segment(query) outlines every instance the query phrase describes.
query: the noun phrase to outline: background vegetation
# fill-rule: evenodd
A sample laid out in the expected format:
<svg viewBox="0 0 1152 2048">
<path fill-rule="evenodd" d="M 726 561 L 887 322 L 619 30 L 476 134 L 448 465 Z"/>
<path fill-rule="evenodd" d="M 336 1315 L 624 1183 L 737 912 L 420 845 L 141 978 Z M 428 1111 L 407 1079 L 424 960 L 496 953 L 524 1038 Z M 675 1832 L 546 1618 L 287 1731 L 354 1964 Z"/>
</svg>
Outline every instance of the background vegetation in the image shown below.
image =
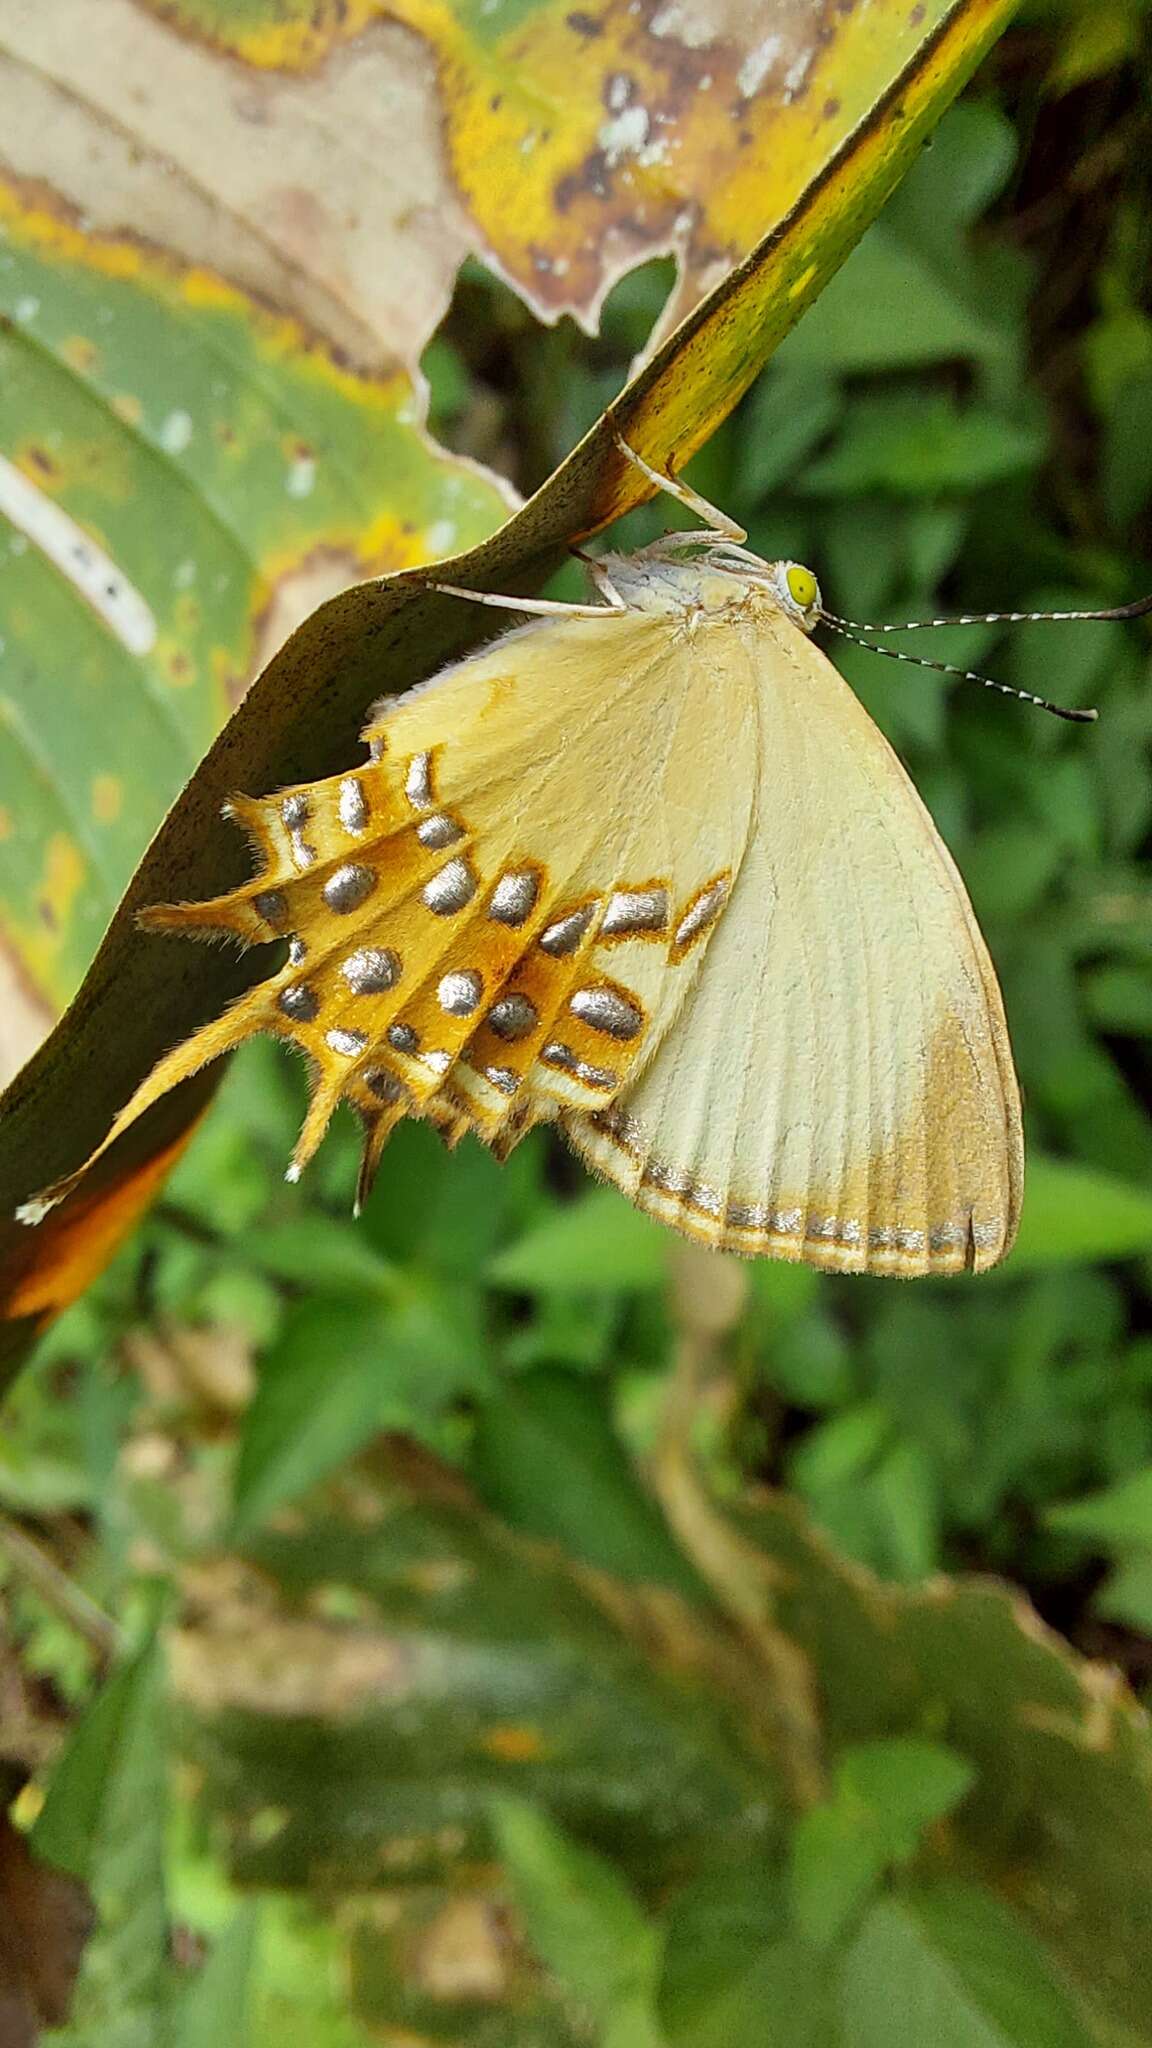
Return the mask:
<svg viewBox="0 0 1152 2048">
<path fill-rule="evenodd" d="M 1101 706 L 1091 733 L 842 646 L 830 651 L 902 752 L 958 859 L 1002 977 L 1036 1161 L 1021 1251 L 994 1277 L 901 1285 L 694 1263 L 538 1135 L 501 1170 L 470 1144 L 449 1159 L 425 1128 L 401 1127 L 363 1222 L 347 1220 L 358 1136 L 342 1123 L 300 1190 L 280 1180 L 303 1103 L 299 1074 L 267 1046 L 245 1053 L 145 1229 L 47 1340 L 8 1402 L 0 1438 L 0 1599 L 8 1788 L 39 1852 L 90 1884 L 99 1909 L 69 2044 L 424 2041 L 621 2048 L 1128 2043 L 1152 2040 L 1150 1757 L 1140 1718 L 986 1584 L 922 1585 L 933 1574 L 998 1573 L 1071 1645 L 1147 1688 L 1152 1630 L 1152 941 L 1149 638 L 1141 628 L 955 631 L 932 650 L 1061 700 Z M 848 265 L 692 471 L 697 485 L 747 524 L 754 548 L 811 562 L 835 610 L 876 619 L 961 607 L 1120 603 L 1152 579 L 1152 119 L 1147 8 L 1069 3 L 1030 7 Z M 427 361 L 436 436 L 534 486 L 603 408 L 658 314 L 669 278 L 654 264 L 615 289 L 598 340 L 540 325 L 472 262 Z M 172 1700 L 161 1704 L 155 1643 L 171 1642 Z M 652 508 L 630 521 L 633 539 L 660 530 Z"/>
</svg>

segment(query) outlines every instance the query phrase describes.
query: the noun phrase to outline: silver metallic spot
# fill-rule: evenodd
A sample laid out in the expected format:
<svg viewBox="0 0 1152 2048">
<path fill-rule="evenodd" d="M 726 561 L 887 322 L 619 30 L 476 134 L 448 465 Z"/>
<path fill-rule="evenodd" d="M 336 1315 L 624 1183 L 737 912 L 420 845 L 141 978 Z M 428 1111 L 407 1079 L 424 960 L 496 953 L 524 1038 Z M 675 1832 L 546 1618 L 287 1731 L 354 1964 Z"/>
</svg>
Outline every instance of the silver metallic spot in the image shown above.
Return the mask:
<svg viewBox="0 0 1152 2048">
<path fill-rule="evenodd" d="M 644 1018 L 640 1008 L 616 990 L 605 986 L 577 989 L 570 998 L 569 1007 L 573 1014 L 595 1029 L 622 1041 L 627 1041 L 637 1037 L 643 1028 Z"/>
<path fill-rule="evenodd" d="M 374 762 L 380 761 L 386 753 L 387 743 L 385 737 L 381 735 L 374 735 L 369 742 L 369 757 Z"/>
<path fill-rule="evenodd" d="M 434 1049 L 421 1055 L 422 1063 L 437 1075 L 444 1075 L 452 1065 L 452 1054 L 446 1050 Z"/>
<path fill-rule="evenodd" d="M 340 972 L 353 993 L 362 995 L 380 993 L 393 988 L 400 978 L 401 964 L 395 952 L 388 948 L 363 948 L 353 953 L 341 963 Z"/>
<path fill-rule="evenodd" d="M 582 1060 L 578 1060 L 573 1071 L 575 1078 L 587 1086 L 598 1089 L 612 1090 L 619 1086 L 620 1076 L 614 1071 L 591 1064 Z"/>
<path fill-rule="evenodd" d="M 595 1088 L 616 1088 L 619 1084 L 619 1076 L 611 1070 L 595 1066 L 578 1058 L 571 1047 L 561 1041 L 551 1041 L 544 1047 L 540 1056 L 543 1062 L 566 1072 L 586 1085 Z"/>
<path fill-rule="evenodd" d="M 731 884 L 727 877 L 722 877 L 709 885 L 691 902 L 678 923 L 674 936 L 674 945 L 682 950 L 711 925 L 719 915 L 727 899 Z"/>
<path fill-rule="evenodd" d="M 307 946 L 304 940 L 297 935 L 293 935 L 289 941 L 288 956 L 290 965 L 301 966 L 307 957 Z"/>
<path fill-rule="evenodd" d="M 414 756 L 409 765 L 405 785 L 405 795 L 414 809 L 426 809 L 433 803 L 431 772 L 431 756 L 428 751 Z"/>
<path fill-rule="evenodd" d="M 648 933 L 661 933 L 666 929 L 668 920 L 668 896 L 664 887 L 644 890 L 617 891 L 610 899 L 599 932 L 599 938 L 615 938 Z"/>
<path fill-rule="evenodd" d="M 526 995 L 518 992 L 512 992 L 500 997 L 489 1010 L 486 1021 L 499 1037 L 508 1042 L 513 1042 L 531 1034 L 538 1022 L 538 1013 L 534 1005 Z"/>
<path fill-rule="evenodd" d="M 285 987 L 279 994 L 278 1006 L 285 1015 L 297 1021 L 310 1022 L 317 1016 L 320 1006 L 316 992 L 305 984 L 293 984 Z"/>
<path fill-rule="evenodd" d="M 471 970 L 459 970 L 446 973 L 438 983 L 438 1000 L 443 1010 L 449 1014 L 464 1017 L 471 1015 L 479 1006 L 483 992 L 483 978 L 478 972 Z"/>
<path fill-rule="evenodd" d="M 449 862 L 426 884 L 422 893 L 424 904 L 437 915 L 451 915 L 465 908 L 475 895 L 478 884 L 470 864 L 465 858 L 457 857 Z"/>
<path fill-rule="evenodd" d="M 338 812 L 341 824 L 348 833 L 358 833 L 364 831 L 368 825 L 370 813 L 366 794 L 358 776 L 347 776 L 341 780 L 338 804 Z"/>
<path fill-rule="evenodd" d="M 426 848 L 441 849 L 456 843 L 465 836 L 463 827 L 453 818 L 446 814 L 436 813 L 422 820 L 416 827 L 417 837 Z"/>
<path fill-rule="evenodd" d="M 503 1093 L 509 1096 L 515 1094 L 520 1084 L 520 1077 L 511 1069 L 498 1066 L 489 1066 L 483 1069 L 483 1077 Z"/>
<path fill-rule="evenodd" d="M 1001 1242 L 1003 1234 L 1003 1226 L 998 1218 L 983 1223 L 972 1223 L 972 1239 L 977 1249 L 984 1250 L 996 1248 Z M 923 1234 L 919 1232 L 905 1234 L 910 1238 L 915 1237 L 917 1249 L 923 1244 Z"/>
<path fill-rule="evenodd" d="M 274 889 L 257 893 L 252 899 L 254 908 L 262 919 L 274 929 L 280 930 L 287 920 L 288 914 L 287 900 L 283 891 Z"/>
<path fill-rule="evenodd" d="M 933 1227 L 929 1233 L 929 1249 L 934 1252 L 960 1248 L 966 1243 L 966 1233 L 958 1224 L 948 1224 Z"/>
<path fill-rule="evenodd" d="M 547 953 L 555 957 L 566 956 L 576 951 L 589 928 L 596 912 L 596 903 L 589 903 L 567 913 L 546 928 L 539 941 L 541 948 Z"/>
<path fill-rule="evenodd" d="M 840 1220 L 834 1216 L 826 1217 L 810 1216 L 807 1224 L 806 1237 L 816 1239 L 838 1240 L 841 1234 Z"/>
<path fill-rule="evenodd" d="M 658 1187 L 662 1191 L 675 1196 L 690 1196 L 694 1185 L 692 1173 L 686 1168 L 677 1168 L 653 1158 L 646 1163 L 643 1175 L 643 1183 Z"/>
<path fill-rule="evenodd" d="M 803 1213 L 798 1207 L 786 1210 L 777 1210 L 770 1212 L 767 1227 L 774 1234 L 785 1236 L 794 1236 L 799 1232 L 803 1219 Z"/>
<path fill-rule="evenodd" d="M 323 885 L 322 896 L 328 907 L 336 913 L 348 913 L 358 908 L 374 890 L 377 878 L 373 869 L 361 863 L 346 863 L 335 870 Z"/>
<path fill-rule="evenodd" d="M 341 1028 L 334 1028 L 326 1033 L 326 1043 L 334 1052 L 350 1058 L 355 1057 L 364 1051 L 367 1043 L 367 1034 L 360 1031 Z"/>
<path fill-rule="evenodd" d="M 281 818 L 289 832 L 292 855 L 296 866 L 302 870 L 315 863 L 317 856 L 315 848 L 306 842 L 303 836 L 304 829 L 312 814 L 312 806 L 308 794 L 298 791 L 284 798 L 281 804 Z"/>
<path fill-rule="evenodd" d="M 718 1191 L 695 1178 L 690 1171 L 650 1158 L 644 1165 L 641 1181 L 686 1202 L 693 1210 L 718 1218 L 724 1213 L 725 1203 Z"/>
<path fill-rule="evenodd" d="M 725 1222 L 728 1227 L 752 1231 L 765 1231 L 769 1226 L 770 1213 L 765 1205 L 730 1201 L 725 1214 Z"/>
<path fill-rule="evenodd" d="M 403 1098 L 407 1092 L 398 1078 L 385 1068 L 372 1068 L 365 1071 L 361 1078 L 368 1089 L 383 1103 L 392 1104 Z"/>
<path fill-rule="evenodd" d="M 501 876 L 493 893 L 488 912 L 489 918 L 513 928 L 523 925 L 535 907 L 539 891 L 539 878 L 533 870 L 509 871 Z"/>
<path fill-rule="evenodd" d="M 926 1247 L 926 1234 L 922 1230 L 896 1226 L 877 1226 L 869 1231 L 868 1238 L 869 1245 L 875 1249 L 906 1251 L 921 1251 Z M 957 1242 L 962 1245 L 967 1245 L 967 1233 L 961 1232 Z"/>
<path fill-rule="evenodd" d="M 388 1027 L 386 1035 L 389 1043 L 397 1050 L 405 1054 L 412 1055 L 418 1052 L 420 1043 L 418 1032 L 409 1025 L 397 1022 Z"/>
</svg>

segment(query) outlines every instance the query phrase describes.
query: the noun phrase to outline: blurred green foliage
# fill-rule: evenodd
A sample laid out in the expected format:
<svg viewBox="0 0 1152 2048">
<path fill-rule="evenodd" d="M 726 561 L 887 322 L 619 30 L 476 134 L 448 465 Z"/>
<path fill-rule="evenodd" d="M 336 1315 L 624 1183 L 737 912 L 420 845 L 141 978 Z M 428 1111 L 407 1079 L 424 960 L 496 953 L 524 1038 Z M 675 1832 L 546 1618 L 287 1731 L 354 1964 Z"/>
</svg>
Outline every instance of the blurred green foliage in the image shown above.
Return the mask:
<svg viewBox="0 0 1152 2048">
<path fill-rule="evenodd" d="M 906 1674 L 860 1652 L 856 1705 L 837 1721 L 827 1784 L 781 1849 L 776 1790 L 757 1809 L 748 1744 L 683 1704 L 635 1610 L 617 1638 L 581 1605 L 602 1573 L 712 1627 L 709 1589 L 634 1473 L 657 1445 L 676 1330 L 667 1292 L 672 1241 L 537 1134 L 501 1169 L 474 1145 L 448 1157 L 428 1129 L 401 1126 L 362 1223 L 347 1218 L 359 1138 L 340 1122 L 302 1189 L 280 1180 L 302 1106 L 301 1076 L 264 1044 L 243 1054 L 147 1227 L 43 1345 L 0 1424 L 0 1511 L 29 1525 L 140 1650 L 107 1684 L 102 1649 L 0 1555 L 0 1595 L 12 1640 L 61 1721 L 87 1709 L 47 1795 L 36 1846 L 92 1885 L 105 1918 L 87 1957 L 69 2048 L 233 2041 L 352 2048 L 388 2033 L 479 2048 L 927 2047 L 1128 2048 L 1152 2038 L 1148 1998 L 1103 1964 L 1100 2010 L 1082 2006 L 1093 1926 L 1054 1964 L 1043 1910 L 1020 1879 L 1019 1913 L 980 1881 L 1003 1862 L 987 1785 L 1009 1806 L 1011 1697 L 994 1698 L 999 1658 L 972 1636 L 987 1707 L 962 1709 L 934 1679 L 910 1709 Z M 931 653 L 1102 715 L 1086 734 L 992 694 L 834 643 L 829 650 L 909 764 L 963 870 L 1001 975 L 1026 1104 L 1032 1173 L 1019 1253 L 995 1276 L 901 1286 L 760 1263 L 694 1440 L 716 1497 L 736 1504 L 750 1481 L 790 1489 L 844 1557 L 909 1588 L 943 1569 L 1003 1573 L 1080 1648 L 1118 1660 L 1141 1691 L 1152 1668 L 1152 935 L 1149 639 L 1143 628 L 1041 626 L 941 632 Z M 1117 604 L 1152 584 L 1152 118 L 1146 5 L 1033 4 L 865 241 L 692 472 L 696 485 L 746 523 L 754 548 L 811 562 L 835 611 L 883 621 L 949 610 Z M 613 395 L 658 312 L 668 267 L 655 264 L 616 289 L 595 342 L 566 325 L 547 333 L 474 265 L 426 362 L 437 437 L 539 481 Z M 425 1687 L 366 1746 L 318 1735 L 314 1701 L 290 1724 L 260 1717 L 317 1617 L 366 1645 L 383 1613 Z M 188 1693 L 201 1747 L 161 1726 L 150 1637 L 158 1576 L 223 1609 L 269 1651 L 245 1697 Z M 399 1435 L 476 1490 L 483 1533 L 449 1505 L 403 1509 L 378 1547 L 380 1433 Z M 223 1549 L 243 1552 L 288 1604 L 277 1624 L 211 1573 Z M 437 1946 L 485 1840 L 505 1871 L 473 1885 L 455 1976 Z M 534 1729 L 554 1711 L 569 1730 L 564 1765 L 535 1767 Z M 1106 1856 L 1107 1810 L 1084 1795 L 1082 1868 Z M 488 1775 L 475 1772 L 472 1709 L 492 1727 Z M 659 1840 L 657 1784 L 667 1783 L 678 1853 Z M 625 541 L 658 532 L 663 507 L 632 515 Z M 379 1840 L 408 1841 L 411 1863 L 379 1861 Z M 162 1761 L 191 1754 L 166 1803 Z M 259 1932 L 235 1884 L 264 1891 Z"/>
</svg>

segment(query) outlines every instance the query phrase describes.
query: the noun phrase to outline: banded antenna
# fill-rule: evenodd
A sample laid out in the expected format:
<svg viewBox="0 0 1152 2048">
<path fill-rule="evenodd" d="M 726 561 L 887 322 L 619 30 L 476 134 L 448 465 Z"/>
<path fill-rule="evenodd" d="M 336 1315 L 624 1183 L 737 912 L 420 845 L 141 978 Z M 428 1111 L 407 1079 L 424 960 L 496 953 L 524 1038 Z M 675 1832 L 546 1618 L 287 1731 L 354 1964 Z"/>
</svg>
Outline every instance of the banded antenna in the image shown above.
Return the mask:
<svg viewBox="0 0 1152 2048">
<path fill-rule="evenodd" d="M 864 635 L 883 635 L 952 626 L 1056 622 L 1124 621 L 1152 614 L 1152 594 L 1125 605 L 1111 608 L 1040 611 L 1007 611 L 975 613 L 898 623 L 860 622 L 835 615 L 821 607 L 819 621 L 842 637 L 881 655 L 967 680 L 1035 706 L 1069 722 L 1090 723 L 1098 719 L 1096 708 L 1070 709 L 977 672 L 966 670 L 959 666 L 876 644 Z"/>
</svg>

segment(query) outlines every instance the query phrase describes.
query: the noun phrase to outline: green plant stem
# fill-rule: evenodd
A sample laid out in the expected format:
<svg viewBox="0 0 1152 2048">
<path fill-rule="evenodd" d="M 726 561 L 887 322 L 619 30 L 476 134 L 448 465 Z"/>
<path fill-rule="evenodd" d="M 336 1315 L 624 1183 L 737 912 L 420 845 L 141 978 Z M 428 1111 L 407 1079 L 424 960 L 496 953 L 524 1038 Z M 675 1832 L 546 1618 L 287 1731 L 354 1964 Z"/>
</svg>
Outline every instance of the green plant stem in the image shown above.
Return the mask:
<svg viewBox="0 0 1152 2048">
<path fill-rule="evenodd" d="M 111 1662 L 122 1650 L 124 1642 L 122 1630 L 61 1568 L 46 1550 L 11 1518 L 0 1512 L 0 1549 L 27 1584 L 96 1650 L 102 1662 Z"/>
</svg>

